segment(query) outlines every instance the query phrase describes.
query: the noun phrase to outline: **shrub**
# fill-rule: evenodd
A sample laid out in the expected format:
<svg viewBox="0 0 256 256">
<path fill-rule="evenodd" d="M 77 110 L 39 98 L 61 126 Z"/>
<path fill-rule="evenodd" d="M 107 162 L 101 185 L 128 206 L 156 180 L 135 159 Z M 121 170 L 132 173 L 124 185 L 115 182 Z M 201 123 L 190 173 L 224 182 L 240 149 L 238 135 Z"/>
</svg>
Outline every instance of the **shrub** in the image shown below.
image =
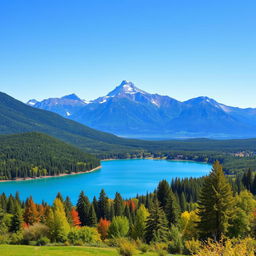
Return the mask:
<svg viewBox="0 0 256 256">
<path fill-rule="evenodd" d="M 123 240 L 119 245 L 119 247 L 118 251 L 120 255 L 125 256 L 132 256 L 135 252 L 135 247 L 134 243 L 130 242 L 132 241 L 127 240 Z"/>
<path fill-rule="evenodd" d="M 79 236 L 79 229 L 77 228 L 72 228 L 68 234 L 68 240 L 71 244 L 75 245 L 78 240 L 80 239 Z"/>
<path fill-rule="evenodd" d="M 12 233 L 10 236 L 10 243 L 13 244 L 22 244 L 23 240 L 23 234 L 20 232 L 16 232 L 18 233 Z"/>
<path fill-rule="evenodd" d="M 43 246 L 49 244 L 50 242 L 49 238 L 45 237 L 42 237 L 38 239 L 37 244 L 39 246 Z"/>
<path fill-rule="evenodd" d="M 246 238 L 248 239 L 238 240 L 228 240 L 217 242 L 212 241 L 214 240 L 208 240 L 208 242 L 203 246 L 199 250 L 196 255 L 199 256 L 206 256 L 204 255 L 211 256 L 224 256 L 222 255 L 235 256 L 239 255 L 248 256 L 253 256 L 256 249 L 256 245 L 255 240 L 254 240 L 250 238 Z"/>
<path fill-rule="evenodd" d="M 124 237 L 128 234 L 129 228 L 129 222 L 127 218 L 122 216 L 116 216 L 118 217 L 114 217 L 111 224 L 110 225 L 108 231 L 108 236 L 111 238 Z"/>
<path fill-rule="evenodd" d="M 141 244 L 139 248 L 139 250 L 143 253 L 145 253 L 149 250 L 149 246 L 146 244 Z"/>
<path fill-rule="evenodd" d="M 194 239 L 186 241 L 185 242 L 185 246 L 188 252 L 188 253 L 192 254 L 196 254 L 198 251 L 199 253 L 199 251 L 201 247 L 201 242 L 199 240 L 195 240 Z"/>
<path fill-rule="evenodd" d="M 6 244 L 10 243 L 10 238 L 9 234 L 0 234 L 0 244 Z"/>
<path fill-rule="evenodd" d="M 98 243 L 101 241 L 99 233 L 98 233 L 96 228 L 88 227 L 84 227 L 80 228 L 72 228 L 68 235 L 68 239 L 71 244 L 76 245 L 84 245 L 85 243 L 89 244 L 93 244 Z"/>
<path fill-rule="evenodd" d="M 168 247 L 168 252 L 173 254 L 178 253 L 178 254 L 182 254 L 184 247 L 182 239 L 182 236 L 177 227 L 173 226 L 172 225 L 170 234 L 171 238 L 171 242 L 169 242 Z"/>
<path fill-rule="evenodd" d="M 89 244 L 96 243 L 97 243 L 101 241 L 99 233 L 98 233 L 96 228 L 88 227 L 83 227 L 79 229 L 78 230 L 79 238 L 85 243 L 91 243 Z"/>
<path fill-rule="evenodd" d="M 49 234 L 49 229 L 46 225 L 39 223 L 37 223 L 35 224 L 25 228 L 23 231 L 24 241 L 27 245 L 29 242 L 30 241 L 38 241 L 43 237 L 47 237 Z"/>
</svg>

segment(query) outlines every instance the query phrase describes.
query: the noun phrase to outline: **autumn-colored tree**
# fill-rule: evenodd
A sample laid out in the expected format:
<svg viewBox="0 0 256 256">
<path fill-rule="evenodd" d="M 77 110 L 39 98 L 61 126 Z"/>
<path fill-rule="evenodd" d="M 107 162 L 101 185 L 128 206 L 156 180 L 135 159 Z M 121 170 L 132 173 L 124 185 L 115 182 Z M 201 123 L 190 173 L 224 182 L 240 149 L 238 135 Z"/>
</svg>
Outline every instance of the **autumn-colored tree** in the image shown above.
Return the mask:
<svg viewBox="0 0 256 256">
<path fill-rule="evenodd" d="M 36 204 L 34 202 L 31 196 L 27 201 L 26 204 L 24 214 L 24 220 L 27 224 L 32 225 L 37 222 L 39 222 L 39 215 Z"/>
<path fill-rule="evenodd" d="M 181 229 L 183 238 L 187 240 L 191 240 L 195 238 L 198 238 L 197 226 L 196 222 L 197 224 L 200 220 L 200 219 L 197 213 L 197 210 L 195 210 L 190 212 L 186 211 L 181 214 Z"/>
<path fill-rule="evenodd" d="M 81 223 L 78 212 L 76 211 L 74 207 L 71 209 L 72 224 L 74 226 L 80 226 Z"/>
<path fill-rule="evenodd" d="M 101 235 L 101 239 L 104 240 L 107 238 L 108 232 L 109 227 L 111 223 L 109 220 L 105 219 L 100 219 L 99 223 L 97 228 L 100 235 Z"/>
<path fill-rule="evenodd" d="M 68 232 L 69 232 L 70 228 L 69 224 L 67 220 L 63 204 L 59 198 L 56 198 L 53 205 L 53 212 L 49 214 L 48 221 L 52 226 L 49 227 L 52 235 L 53 240 L 57 241 L 58 242 L 63 242 L 66 240 Z"/>
<path fill-rule="evenodd" d="M 45 223 L 46 219 L 45 220 L 45 215 L 46 207 L 45 209 L 44 205 L 40 204 L 38 205 L 37 206 L 38 216 L 39 222 Z"/>
</svg>

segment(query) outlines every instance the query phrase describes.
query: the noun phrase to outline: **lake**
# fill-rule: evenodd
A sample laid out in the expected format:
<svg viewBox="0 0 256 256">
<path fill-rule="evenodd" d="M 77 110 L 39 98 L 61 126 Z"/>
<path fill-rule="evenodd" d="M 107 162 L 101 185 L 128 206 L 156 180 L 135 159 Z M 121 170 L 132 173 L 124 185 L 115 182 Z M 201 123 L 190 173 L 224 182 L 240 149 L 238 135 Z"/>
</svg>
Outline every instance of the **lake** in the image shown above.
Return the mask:
<svg viewBox="0 0 256 256">
<path fill-rule="evenodd" d="M 60 191 L 63 197 L 70 196 L 73 203 L 75 203 L 81 190 L 84 190 L 87 196 L 92 199 L 94 195 L 98 197 L 100 191 L 103 187 L 110 198 L 114 198 L 115 192 L 119 192 L 125 198 L 135 197 L 138 193 L 140 195 L 154 191 L 160 180 L 165 179 L 169 182 L 174 178 L 178 177 L 182 178 L 189 177 L 200 177 L 208 174 L 211 169 L 211 165 L 207 164 L 188 161 L 172 161 L 162 160 L 140 159 L 131 159 L 127 160 L 118 160 L 102 161 L 102 168 L 94 172 L 67 176 L 33 180 L 5 182 L 0 183 L 0 193 L 5 192 L 8 196 L 11 192 L 13 195 L 17 191 L 19 191 L 21 199 L 26 199 L 28 196 L 33 195 L 33 199 L 39 204 L 43 200 L 51 204 L 57 193 Z"/>
</svg>

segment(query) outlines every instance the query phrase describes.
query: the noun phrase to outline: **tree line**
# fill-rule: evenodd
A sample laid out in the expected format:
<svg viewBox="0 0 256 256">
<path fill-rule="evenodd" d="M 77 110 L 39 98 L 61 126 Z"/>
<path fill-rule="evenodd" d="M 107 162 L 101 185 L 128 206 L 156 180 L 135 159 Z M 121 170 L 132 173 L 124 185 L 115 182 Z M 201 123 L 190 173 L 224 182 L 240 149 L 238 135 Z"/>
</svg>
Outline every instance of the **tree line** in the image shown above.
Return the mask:
<svg viewBox="0 0 256 256">
<path fill-rule="evenodd" d="M 48 175 L 53 176 L 65 173 L 77 172 L 90 170 L 100 165 L 100 161 L 95 157 L 85 153 L 78 149 L 72 146 L 43 134 L 35 133 L 28 133 L 24 134 L 4 136 L 0 136 L 0 180 L 11 180 L 19 178 L 34 178 Z"/>
</svg>

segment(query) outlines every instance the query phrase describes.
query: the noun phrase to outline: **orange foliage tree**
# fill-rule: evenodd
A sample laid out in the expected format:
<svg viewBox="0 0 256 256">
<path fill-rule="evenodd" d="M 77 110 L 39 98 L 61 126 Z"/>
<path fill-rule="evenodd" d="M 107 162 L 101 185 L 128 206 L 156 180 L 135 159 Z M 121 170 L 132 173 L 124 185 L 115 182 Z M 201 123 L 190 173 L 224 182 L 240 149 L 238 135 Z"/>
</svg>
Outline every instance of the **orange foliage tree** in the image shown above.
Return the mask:
<svg viewBox="0 0 256 256">
<path fill-rule="evenodd" d="M 73 226 L 77 226 L 76 227 L 81 225 L 81 223 L 78 212 L 76 211 L 74 207 L 73 206 L 71 212 L 72 222 Z"/>
<path fill-rule="evenodd" d="M 105 219 L 103 219 L 101 218 L 100 220 L 97 228 L 102 240 L 105 240 L 107 236 L 109 227 L 111 223 L 109 220 Z"/>
<path fill-rule="evenodd" d="M 31 196 L 27 201 L 26 204 L 24 214 L 24 220 L 28 225 L 32 225 L 37 222 L 39 222 L 39 215 L 36 204 L 34 202 Z"/>
</svg>

